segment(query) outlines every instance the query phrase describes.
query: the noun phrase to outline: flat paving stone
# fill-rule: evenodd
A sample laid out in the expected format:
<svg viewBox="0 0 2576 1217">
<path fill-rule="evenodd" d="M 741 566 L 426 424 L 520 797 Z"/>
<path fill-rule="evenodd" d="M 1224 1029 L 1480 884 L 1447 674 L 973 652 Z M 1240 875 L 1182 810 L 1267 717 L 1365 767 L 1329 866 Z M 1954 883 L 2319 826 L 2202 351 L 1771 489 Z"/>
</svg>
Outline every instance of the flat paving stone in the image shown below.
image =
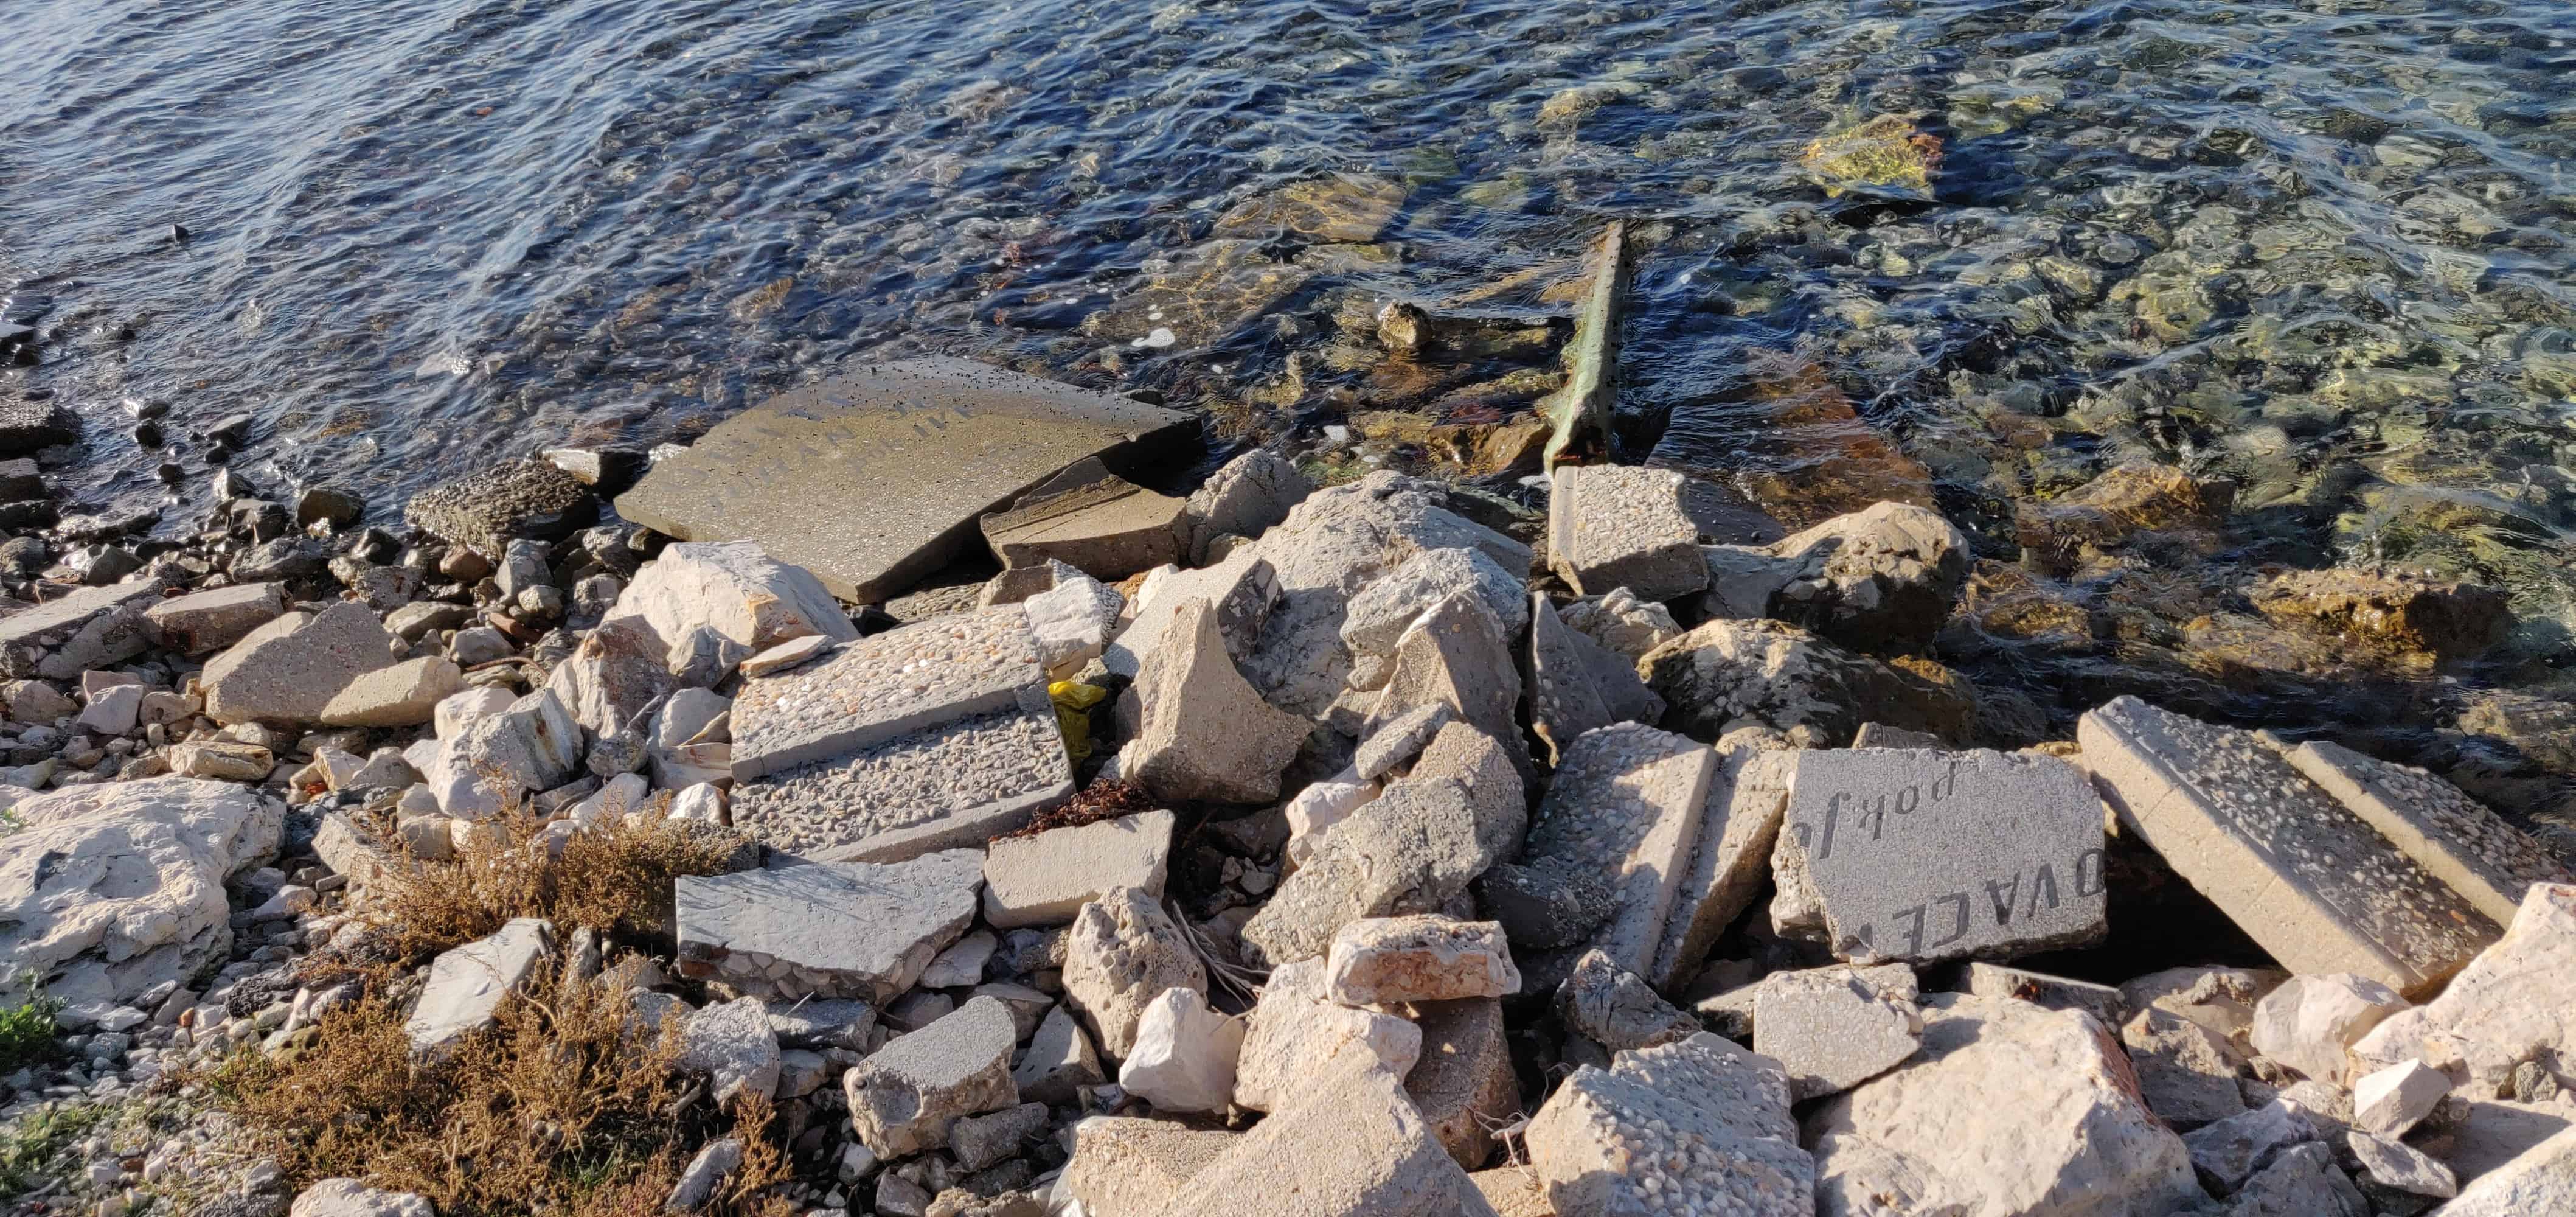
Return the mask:
<svg viewBox="0 0 2576 1217">
<path fill-rule="evenodd" d="M 2252 732 L 2213 726 L 2123 696 L 2081 717 L 2078 733 L 2087 767 L 2124 823 L 2281 964 L 2299 974 L 2356 973 L 2420 999 L 2502 933 L 2483 913 L 2334 800 Z"/>
<path fill-rule="evenodd" d="M 1551 568 L 1581 595 L 1597 595 L 1625 586 L 1643 600 L 1666 601 L 1704 589 L 1710 578 L 1708 565 L 1698 547 L 1700 529 L 1685 507 L 1687 477 L 1669 470 L 1606 466 L 1562 466 L 1553 473 L 1548 531 Z"/>
<path fill-rule="evenodd" d="M 2293 766 L 2496 923 L 2510 923 L 2530 884 L 2569 882 L 2576 878 L 2533 840 L 2454 785 L 2423 770 L 2379 760 L 2329 741 L 2306 742 L 2286 753 Z"/>
<path fill-rule="evenodd" d="M 1709 790 L 1719 767 L 1717 753 L 1706 744 L 1639 724 L 1617 724 L 1581 736 L 1567 750 L 1530 829 L 1522 865 L 1535 867 L 1550 862 L 1610 878 L 1619 910 L 1591 939 L 1622 970 L 1643 975 L 1653 964 L 1695 849 Z"/>
<path fill-rule="evenodd" d="M 950 357 L 858 365 L 823 381 L 779 395 L 719 425 L 684 453 L 658 463 L 637 486 L 616 500 L 620 516 L 685 541 L 756 539 L 775 558 L 813 571 L 834 594 L 859 602 L 880 602 L 943 564 L 976 539 L 978 520 L 1065 467 L 1092 455 L 1118 466 L 1188 438 L 1196 424 L 1184 413 Z"/>
<path fill-rule="evenodd" d="M 849 756 L 869 747 L 973 716 L 1011 709 L 1031 688 L 1043 695 L 1046 683 L 1024 610 L 1015 604 L 951 615 L 847 643 L 827 659 L 746 682 L 734 703 L 732 765 L 736 781 L 746 781 L 809 763 Z"/>
<path fill-rule="evenodd" d="M 2007 956 L 2090 941 L 2107 929 L 2104 833 L 2100 799 L 2077 769 L 2055 758 L 1983 751 L 1847 750 L 1800 751 L 1791 780 L 1787 818 L 1775 852 L 1775 869 L 1802 870 L 1823 911 L 1830 949 L 1842 960 L 1865 963 Z"/>
<path fill-rule="evenodd" d="M 732 794 L 733 825 L 775 849 L 819 861 L 897 861 L 936 849 L 975 845 L 1024 826 L 1035 813 L 1061 803 L 1074 793 L 1074 775 L 1051 704 L 1039 693 L 1023 689 L 1016 704 L 998 712 L 972 716 L 871 746 L 843 758 L 821 761 L 738 784 Z"/>
<path fill-rule="evenodd" d="M 675 880 L 680 973 L 694 979 L 720 979 L 738 990 L 773 998 L 853 998 L 883 1005 L 910 990 L 938 953 L 962 936 L 974 916 L 983 860 L 976 850 L 936 852 L 902 864 L 808 864 Z"/>
</svg>

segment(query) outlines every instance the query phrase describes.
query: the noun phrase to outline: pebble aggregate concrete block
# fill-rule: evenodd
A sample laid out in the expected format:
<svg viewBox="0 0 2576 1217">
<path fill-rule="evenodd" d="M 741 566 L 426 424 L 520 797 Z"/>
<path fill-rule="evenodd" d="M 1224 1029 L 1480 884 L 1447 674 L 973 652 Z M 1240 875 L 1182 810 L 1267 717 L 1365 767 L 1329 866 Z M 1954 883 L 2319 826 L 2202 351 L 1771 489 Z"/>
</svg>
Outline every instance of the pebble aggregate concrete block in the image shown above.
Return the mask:
<svg viewBox="0 0 2576 1217">
<path fill-rule="evenodd" d="M 1816 1163 L 1798 1143 L 1785 1080 L 1776 1063 L 1704 1033 L 1684 1042 L 1618 1053 L 1607 1070 L 1587 1065 L 1576 1069 L 1531 1120 L 1525 1136 L 1532 1164 L 1557 1213 L 1633 1217 L 1679 1212 L 1742 1214 L 1748 1217 L 1807 1217 L 1815 1211 Z"/>
<path fill-rule="evenodd" d="M 442 953 L 431 965 L 429 978 L 412 1013 L 406 1018 L 405 1031 L 415 1054 L 440 1052 L 460 1037 L 490 1025 L 501 1002 L 533 973 L 539 961 L 552 952 L 551 924 L 540 918 L 515 918 L 492 935 Z"/>
<path fill-rule="evenodd" d="M 1601 594 L 1623 585 L 1645 600 L 1666 601 L 1706 588 L 1710 571 L 1698 547 L 1699 529 L 1684 508 L 1686 477 L 1673 471 L 1620 466 L 1566 466 L 1554 470 L 1548 527 L 1548 548 L 1552 569 L 1581 595 Z"/>
<path fill-rule="evenodd" d="M 1908 1064 L 1832 1099 L 1807 1117 L 1803 1132 L 1817 1159 L 1816 1211 L 1822 1217 L 1854 1217 L 1883 1212 L 2044 1213 L 2086 1217 L 2168 1217 L 2204 1200 L 2183 1142 L 2142 1105 L 2116 1041 L 2087 1015 L 1968 995 L 1936 994 L 1925 997 L 1922 1048 Z"/>
<path fill-rule="evenodd" d="M 2411 997 L 2429 993 L 2499 935 L 2485 915 L 2329 797 L 2252 732 L 2212 726 L 2122 696 L 2082 717 L 2078 731 L 2087 768 L 2123 822 L 2280 963 L 2298 974 L 2352 972 L 2375 979 Z"/>
<path fill-rule="evenodd" d="M 901 864 L 810 864 L 675 880 L 680 972 L 695 979 L 721 979 L 734 987 L 784 998 L 813 996 L 856 998 L 882 1005 L 909 991 L 937 954 L 961 936 L 973 918 L 981 875 L 980 854 L 962 850 L 930 854 Z"/>
<path fill-rule="evenodd" d="M 1311 729 L 1303 718 L 1271 707 L 1239 672 L 1220 634 L 1216 609 L 1201 600 L 1180 605 L 1163 645 L 1145 661 L 1122 703 L 1122 719 L 1134 724 L 1132 738 L 1120 754 L 1121 776 L 1164 799 L 1246 803 L 1270 802 L 1278 797 L 1280 773 L 1292 762 Z"/>
<path fill-rule="evenodd" d="M 248 722 L 315 723 L 333 697 L 360 676 L 392 665 L 398 640 L 384 630 L 371 610 L 358 602 L 340 602 L 316 614 L 290 613 L 256 629 L 206 665 L 198 680 L 205 692 L 207 716 L 224 725 Z"/>
<path fill-rule="evenodd" d="M 1045 689 L 1045 678 L 1023 608 L 1009 604 L 940 618 L 850 642 L 826 660 L 745 683 L 736 700 L 733 722 L 735 780 L 746 781 L 808 763 L 847 756 L 868 747 L 973 716 L 1012 708 L 1027 688 Z"/>
<path fill-rule="evenodd" d="M 1652 968 L 1693 856 L 1720 757 L 1705 744 L 1638 724 L 1618 724 L 1586 734 L 1568 748 L 1529 832 L 1523 864 L 1534 867 L 1549 863 L 1611 877 L 1619 910 L 1590 940 L 1621 970 L 1641 974 Z"/>
<path fill-rule="evenodd" d="M 974 716 L 866 748 L 848 757 L 819 761 L 735 786 L 733 825 L 776 849 L 818 861 L 901 861 L 940 849 L 972 847 L 1025 825 L 1033 814 L 1059 804 L 1074 793 L 1073 771 L 1053 709 L 1039 690 L 1024 689 L 1016 706 L 996 713 Z"/>
<path fill-rule="evenodd" d="M 1868 963 L 2018 954 L 2090 941 L 2107 928 L 2102 803 L 2076 768 L 2053 758 L 1988 751 L 1834 750 L 1799 752 L 1778 852 L 1793 853 L 1822 904 L 1831 948 L 1839 959 Z"/>
<path fill-rule="evenodd" d="M 959 1118 L 1016 1106 L 1020 1101 L 1012 1083 L 1010 1066 L 1015 1040 L 1010 1012 L 996 998 L 978 997 L 917 1031 L 896 1038 L 851 1069 L 843 1082 L 857 1138 L 881 1158 L 897 1158 L 946 1145 L 952 1124 Z"/>
<path fill-rule="evenodd" d="M 1303 1217 L 1493 1217 L 1493 1212 L 1402 1091 L 1399 1074 L 1385 1069 L 1365 1052 L 1345 1052 L 1328 1059 L 1303 1081 L 1294 1102 L 1277 1110 L 1230 1145 L 1193 1178 L 1185 1191 L 1160 1210 L 1161 1217 L 1277 1217 L 1285 1204 Z"/>
<path fill-rule="evenodd" d="M 164 600 L 145 609 L 142 615 L 165 647 L 190 655 L 204 654 L 231 646 L 254 629 L 285 614 L 288 606 L 282 584 L 255 583 L 191 593 Z"/>
<path fill-rule="evenodd" d="M 986 923 L 1001 929 L 1062 924 L 1072 921 L 1082 906 L 1117 888 L 1133 888 L 1159 900 L 1164 888 L 1176 816 L 1169 810 L 1156 810 L 1085 825 L 1050 830 L 1033 836 L 994 840 L 988 848 L 984 865 L 983 909 Z"/>
<path fill-rule="evenodd" d="M 1473 812 L 1478 850 L 1498 861 L 1519 854 L 1529 825 L 1526 786 L 1512 756 L 1499 739 L 1467 723 L 1452 721 L 1441 726 L 1423 749 L 1404 781 L 1423 782 L 1446 778 L 1464 787 Z"/>
<path fill-rule="evenodd" d="M 976 520 L 1069 465 L 1095 455 L 1117 466 L 1139 461 L 1186 438 L 1196 426 L 1187 414 L 953 358 L 860 365 L 814 385 L 781 394 L 721 424 L 680 455 L 661 462 L 616 503 L 622 517 L 687 541 L 755 540 L 778 560 L 812 570 L 833 593 L 860 603 L 882 601 L 949 560 L 976 536 Z M 899 497 L 884 494 L 890 483 L 907 488 Z"/>
<path fill-rule="evenodd" d="M 1769 864 L 1786 811 L 1789 782 L 1797 753 L 1738 748 L 1722 752 L 1703 804 L 1701 824 L 1648 979 L 1660 990 L 1675 991 L 1704 963 L 1720 936 L 1750 905 L 1769 875 Z"/>
<path fill-rule="evenodd" d="M 2532 839 L 2452 784 L 2425 771 L 2372 758 L 2330 742 L 2308 742 L 2286 753 L 2294 766 L 2496 924 L 2508 923 L 2531 884 L 2576 882 L 2576 877 Z"/>
<path fill-rule="evenodd" d="M 435 536 L 494 559 L 502 555 L 511 539 L 554 541 L 570 535 L 590 513 L 596 501 L 594 493 L 563 470 L 540 460 L 522 459 L 491 466 L 465 478 L 436 486 L 413 497 L 405 507 L 404 521 Z"/>
<path fill-rule="evenodd" d="M 2446 1038 L 2458 1044 L 2470 1084 L 2495 1094 L 2508 1084 L 2517 1064 L 2550 1057 L 2565 1061 L 2576 1057 L 2576 884 L 2531 887 L 2504 937 L 2463 969 L 2441 993 L 2417 1012 L 2390 1016 L 2388 1024 L 2409 1021 L 2407 1042 L 2391 1046 L 2392 1063 L 2417 1055 L 2431 1039 Z M 2353 1054 L 2357 1060 L 2364 1055 L 2358 1045 Z"/>
<path fill-rule="evenodd" d="M 1632 661 L 1610 651 L 1566 625 L 1544 593 L 1530 593 L 1530 633 L 1523 676 L 1527 688 L 1533 729 L 1550 747 L 1551 758 L 1561 756 L 1565 746 L 1591 730 L 1623 721 L 1658 722 L 1667 706 L 1637 675 Z"/>
<path fill-rule="evenodd" d="M 1113 580 L 1181 560 L 1185 500 L 1152 492 L 1114 475 L 1038 497 L 1024 499 L 1010 509 L 981 517 L 980 526 L 987 544 L 1005 568 L 1030 567 L 1057 560 L 1096 578 Z"/>
<path fill-rule="evenodd" d="M 150 641 L 145 612 L 160 599 L 161 584 L 153 580 L 139 580 L 98 587 L 87 587 L 0 619 L 0 669 L 16 677 L 37 676 L 60 681 L 74 680 L 84 671 L 121 661 L 142 652 Z"/>
</svg>

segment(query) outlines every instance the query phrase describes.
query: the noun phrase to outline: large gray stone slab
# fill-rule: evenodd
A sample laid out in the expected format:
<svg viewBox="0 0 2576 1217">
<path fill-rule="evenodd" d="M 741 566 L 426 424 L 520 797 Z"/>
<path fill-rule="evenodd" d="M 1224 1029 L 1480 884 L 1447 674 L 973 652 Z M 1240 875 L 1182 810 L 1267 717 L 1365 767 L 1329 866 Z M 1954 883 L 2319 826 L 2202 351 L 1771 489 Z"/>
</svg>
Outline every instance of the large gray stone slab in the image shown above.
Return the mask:
<svg viewBox="0 0 2576 1217">
<path fill-rule="evenodd" d="M 976 715 L 870 746 L 844 757 L 816 762 L 736 785 L 732 798 L 733 825 L 775 849 L 819 861 L 898 861 L 937 849 L 973 846 L 1024 826 L 1035 812 L 1057 805 L 1075 792 L 1073 771 L 1052 706 L 1041 692 L 1022 690 L 1016 703 L 998 712 Z"/>
<path fill-rule="evenodd" d="M 1786 825 L 1775 851 L 1775 871 L 1802 869 L 1823 910 L 1830 946 L 1838 958 L 1865 963 L 2009 956 L 2092 940 L 2107 929 L 2102 803 L 2077 770 L 2056 758 L 1994 752 L 1873 749 L 1800 752 L 1791 781 Z"/>
<path fill-rule="evenodd" d="M 143 615 L 164 647 L 190 655 L 203 654 L 231 646 L 254 629 L 286 613 L 288 600 L 280 583 L 253 583 L 189 593 L 148 605 Z"/>
<path fill-rule="evenodd" d="M 1706 744 L 1638 724 L 1618 724 L 1583 735 L 1569 747 L 1528 833 L 1524 866 L 1557 865 L 1606 877 L 1612 884 L 1619 911 L 1588 940 L 1622 970 L 1643 975 L 1652 967 L 1693 857 L 1720 756 Z"/>
<path fill-rule="evenodd" d="M 849 642 L 825 659 L 745 682 L 733 707 L 732 771 L 736 781 L 746 781 L 814 762 L 846 757 L 873 746 L 970 717 L 1012 709 L 1032 688 L 1043 697 L 1046 682 L 1023 608 L 1006 604 L 943 617 Z"/>
<path fill-rule="evenodd" d="M 2570 872 L 2532 839 L 2451 783 L 2422 770 L 2372 758 L 2330 741 L 2304 743 L 2286 754 L 2294 766 L 2426 870 L 2499 924 L 2509 924 L 2531 884 L 2571 882 Z"/>
<path fill-rule="evenodd" d="M 953 557 L 977 537 L 977 520 L 1066 466 L 1093 455 L 1120 466 L 1187 437 L 1192 425 L 1186 414 L 953 358 L 859 365 L 824 381 L 779 395 L 718 426 L 683 454 L 663 461 L 616 503 L 622 517 L 688 541 L 756 540 L 776 559 L 810 569 L 837 595 L 864 602 L 882 601 Z"/>
<path fill-rule="evenodd" d="M 128 659 L 144 650 L 152 637 L 143 613 L 160 599 L 160 584 L 150 579 L 86 588 L 0 618 L 0 673 L 15 677 L 40 675 L 50 680 L 71 680 L 88 670 Z"/>
<path fill-rule="evenodd" d="M 2123 696 L 2083 716 L 2078 731 L 2087 767 L 2124 823 L 2279 962 L 2298 974 L 2353 972 L 2417 998 L 2432 990 L 2501 934 L 2494 922 L 2319 788 L 2253 733 L 2205 724 Z"/>
<path fill-rule="evenodd" d="M 675 880 L 680 972 L 687 977 L 722 981 L 740 991 L 776 999 L 812 996 L 861 999 L 881 1006 L 908 991 L 939 952 L 963 934 L 975 912 L 982 860 L 977 850 L 933 853 L 901 864 L 810 864 Z"/>
</svg>

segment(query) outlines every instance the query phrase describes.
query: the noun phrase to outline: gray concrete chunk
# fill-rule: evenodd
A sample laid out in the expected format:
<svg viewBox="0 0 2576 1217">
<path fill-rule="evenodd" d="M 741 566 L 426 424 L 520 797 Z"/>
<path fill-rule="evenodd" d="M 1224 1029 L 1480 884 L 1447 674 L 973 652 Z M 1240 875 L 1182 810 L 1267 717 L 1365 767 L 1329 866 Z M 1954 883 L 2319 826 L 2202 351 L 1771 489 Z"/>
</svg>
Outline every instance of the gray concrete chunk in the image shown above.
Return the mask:
<svg viewBox="0 0 2576 1217">
<path fill-rule="evenodd" d="M 1033 836 L 994 840 L 985 857 L 983 905 L 985 920 L 997 929 L 1070 923 L 1082 906 L 1117 888 L 1134 888 L 1158 900 L 1163 893 L 1176 817 L 1170 810 L 1155 810 L 1086 825 L 1054 829 Z"/>
<path fill-rule="evenodd" d="M 1016 1106 L 1020 1102 L 1009 1070 L 1016 1037 L 1010 1014 L 999 1000 L 979 996 L 919 1030 L 897 1038 L 850 1070 L 843 1081 L 852 1121 L 860 1142 L 882 1158 L 895 1158 L 945 1146 L 955 1122 L 960 1118 Z"/>
<path fill-rule="evenodd" d="M 1988 751 L 1834 750 L 1797 753 L 1786 822 L 1774 856 L 1790 855 L 1821 903 L 1830 946 L 1838 958 L 1865 963 L 1893 960 L 1924 962 L 1973 956 L 2002 957 L 2093 940 L 2106 930 L 2103 820 L 2100 800 L 2075 768 L 2053 758 Z"/>
<path fill-rule="evenodd" d="M 2530 884 L 2571 882 L 2571 873 L 2532 839 L 2452 784 L 2425 771 L 2372 758 L 2331 742 L 2307 742 L 2286 753 L 2295 767 L 2498 925 L 2510 923 Z"/>
<path fill-rule="evenodd" d="M 1249 803 L 1268 802 L 1278 797 L 1280 773 L 1292 762 L 1311 729 L 1303 718 L 1271 707 L 1241 674 L 1222 637 L 1215 608 L 1202 600 L 1180 604 L 1163 645 L 1147 658 L 1129 692 L 1121 699 L 1121 720 L 1132 724 L 1133 736 L 1120 755 L 1120 775 L 1162 799 Z"/>
<path fill-rule="evenodd" d="M 160 599 L 160 584 L 152 579 L 85 588 L 0 619 L 0 671 L 15 677 L 40 676 L 52 680 L 73 680 L 85 671 L 116 663 L 141 653 L 150 642 L 151 630 L 143 614 Z"/>
<path fill-rule="evenodd" d="M 191 655 L 204 654 L 233 645 L 250 631 L 286 613 L 287 603 L 282 584 L 254 583 L 190 593 L 164 600 L 145 609 L 143 615 L 165 647 Z"/>
<path fill-rule="evenodd" d="M 1683 875 L 1648 977 L 1661 990 L 1673 992 L 1699 969 L 1723 932 L 1748 908 L 1769 874 L 1769 863 L 1786 811 L 1789 780 L 1796 753 L 1739 748 L 1722 753 L 1708 788 L 1689 866 Z"/>
<path fill-rule="evenodd" d="M 778 998 L 815 997 L 858 998 L 881 1006 L 909 990 L 940 951 L 961 937 L 974 915 L 982 859 L 976 851 L 958 850 L 927 855 L 901 864 L 838 863 L 801 865 L 675 880 L 680 972 L 693 979 L 720 979 L 738 990 Z"/>
<path fill-rule="evenodd" d="M 1808 1217 L 1814 1210 L 1815 1162 L 1798 1144 L 1785 1084 L 1776 1063 L 1705 1033 L 1680 1043 L 1619 1053 L 1608 1070 L 1584 1065 L 1562 1084 L 1532 1120 L 1526 1134 L 1530 1157 L 1556 1212 L 1568 1214 L 1726 1213 L 1757 1217 Z"/>
<path fill-rule="evenodd" d="M 983 516 L 980 523 L 986 543 L 1006 568 L 1037 566 L 1056 560 L 1099 579 L 1118 579 L 1180 560 L 1185 500 L 1152 492 L 1111 474 L 1078 486 L 1025 498 L 1008 510 Z"/>
<path fill-rule="evenodd" d="M 541 918 L 516 918 L 490 936 L 443 953 L 432 963 L 426 986 L 404 1026 L 414 1053 L 440 1053 L 461 1037 L 491 1025 L 501 1002 L 523 984 L 553 947 L 551 925 Z"/>
<path fill-rule="evenodd" d="M 848 643 L 824 660 L 746 682 L 736 700 L 733 722 L 733 774 L 739 782 L 813 762 L 848 756 L 865 748 L 968 717 L 1012 708 L 1029 688 L 1043 692 L 1045 679 L 1022 607 L 1006 605 L 943 617 Z"/>
<path fill-rule="evenodd" d="M 1530 867 L 1554 865 L 1608 876 L 1614 887 L 1619 911 L 1591 939 L 1620 969 L 1642 975 L 1652 969 L 1696 848 L 1719 758 L 1708 745 L 1638 724 L 1617 724 L 1584 735 L 1570 746 L 1530 828 L 1523 863 Z"/>
<path fill-rule="evenodd" d="M 1710 570 L 1698 547 L 1700 529 L 1685 509 L 1686 476 L 1667 470 L 1605 465 L 1560 467 L 1553 472 L 1548 533 L 1551 568 L 1581 595 L 1595 595 L 1625 586 L 1645 600 L 1666 601 L 1706 588 Z"/>
<path fill-rule="evenodd" d="M 814 860 L 892 862 L 940 849 L 974 846 L 1025 825 L 1033 813 L 1059 804 L 1074 793 L 1073 772 L 1052 707 L 1038 689 L 1023 689 L 1016 705 L 999 712 L 972 716 L 866 748 L 846 757 L 819 761 L 736 785 L 731 806 L 734 825 L 774 848 Z"/>
<path fill-rule="evenodd" d="M 2122 821 L 2279 962 L 2300 974 L 2354 972 L 2414 997 L 2429 992 L 2500 935 L 2495 923 L 2326 794 L 2252 732 L 2212 726 L 2122 696 L 2082 717 L 2078 728 L 2087 766 Z"/>
<path fill-rule="evenodd" d="M 222 724 L 257 721 L 290 724 L 318 722 L 334 696 L 362 675 L 393 665 L 399 641 L 383 629 L 373 612 L 358 602 L 342 602 L 315 614 L 292 613 L 257 628 L 207 665 L 200 677 L 206 696 L 205 714 Z"/>
<path fill-rule="evenodd" d="M 620 516 L 688 541 L 757 540 L 774 558 L 812 570 L 835 594 L 861 602 L 881 601 L 947 561 L 974 539 L 976 520 L 1061 469 L 1091 455 L 1121 465 L 1186 438 L 1194 424 L 1185 413 L 951 358 L 852 366 L 833 378 L 777 396 L 719 425 L 684 453 L 659 464 L 617 503 Z M 909 488 L 901 497 L 882 494 L 890 478 Z"/>
<path fill-rule="evenodd" d="M 1287 878 L 1265 906 L 1239 932 L 1247 955 L 1257 965 L 1272 967 L 1324 954 L 1340 927 L 1362 918 L 1438 911 L 1494 862 L 1496 853 L 1480 844 L 1475 810 L 1468 791 L 1453 779 L 1416 777 L 1400 781 L 1324 833 L 1309 862 Z"/>
</svg>

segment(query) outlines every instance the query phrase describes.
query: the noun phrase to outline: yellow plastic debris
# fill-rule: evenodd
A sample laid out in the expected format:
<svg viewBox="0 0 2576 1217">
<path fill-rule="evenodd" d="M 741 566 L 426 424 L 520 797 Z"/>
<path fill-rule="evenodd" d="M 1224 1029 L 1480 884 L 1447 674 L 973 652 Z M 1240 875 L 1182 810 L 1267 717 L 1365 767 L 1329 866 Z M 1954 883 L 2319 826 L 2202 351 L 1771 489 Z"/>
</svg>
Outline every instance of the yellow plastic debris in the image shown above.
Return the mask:
<svg viewBox="0 0 2576 1217">
<path fill-rule="evenodd" d="M 1069 680 L 1051 682 L 1048 691 L 1070 759 L 1077 764 L 1091 755 L 1090 728 L 1090 711 L 1108 696 L 1108 690 L 1102 687 Z"/>
</svg>

